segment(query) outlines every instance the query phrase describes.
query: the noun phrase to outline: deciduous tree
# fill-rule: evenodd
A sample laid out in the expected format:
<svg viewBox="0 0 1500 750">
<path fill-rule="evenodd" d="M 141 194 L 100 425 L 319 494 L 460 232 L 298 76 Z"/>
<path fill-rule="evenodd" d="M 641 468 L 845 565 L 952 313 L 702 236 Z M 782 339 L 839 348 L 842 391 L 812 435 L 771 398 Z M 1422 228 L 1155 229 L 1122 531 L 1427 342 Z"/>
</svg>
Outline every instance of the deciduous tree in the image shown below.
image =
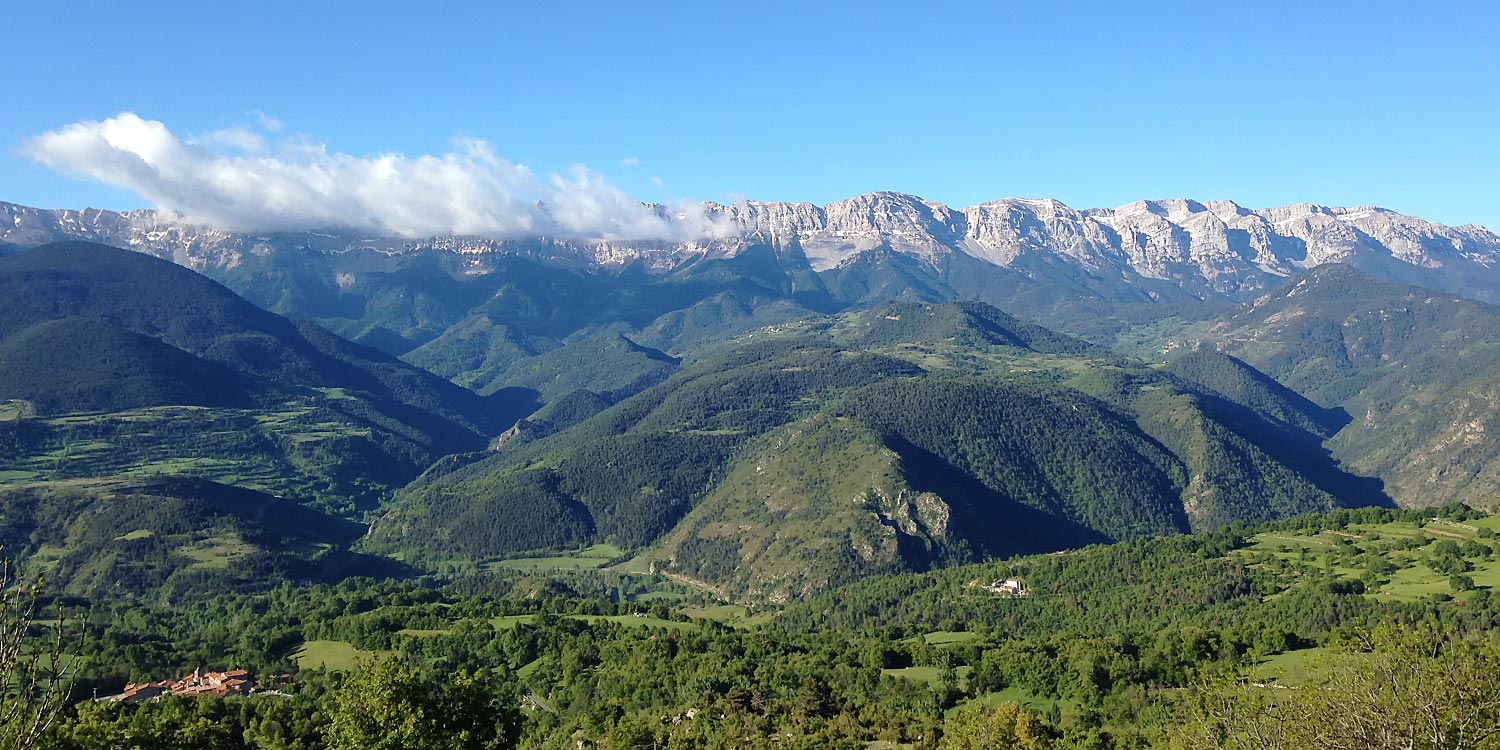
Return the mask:
<svg viewBox="0 0 1500 750">
<path fill-rule="evenodd" d="M 61 613 L 49 639 L 35 637 L 36 616 L 41 593 L 41 581 L 25 579 L 17 573 L 8 558 L 0 556 L 0 746 L 9 750 L 29 750 L 40 746 L 42 738 L 66 701 L 69 691 L 68 670 L 64 664 L 63 653 L 67 624 Z"/>
<path fill-rule="evenodd" d="M 1206 683 L 1198 688 L 1174 734 L 1174 746 L 1199 750 L 1291 750 L 1295 748 L 1319 748 L 1323 750 L 1490 750 L 1500 747 L 1500 650 L 1491 644 L 1465 641 L 1426 626 L 1413 628 L 1384 627 L 1370 634 L 1364 648 L 1331 656 L 1311 669 L 1319 676 L 1307 685 L 1285 687 L 1228 679 Z"/>
</svg>

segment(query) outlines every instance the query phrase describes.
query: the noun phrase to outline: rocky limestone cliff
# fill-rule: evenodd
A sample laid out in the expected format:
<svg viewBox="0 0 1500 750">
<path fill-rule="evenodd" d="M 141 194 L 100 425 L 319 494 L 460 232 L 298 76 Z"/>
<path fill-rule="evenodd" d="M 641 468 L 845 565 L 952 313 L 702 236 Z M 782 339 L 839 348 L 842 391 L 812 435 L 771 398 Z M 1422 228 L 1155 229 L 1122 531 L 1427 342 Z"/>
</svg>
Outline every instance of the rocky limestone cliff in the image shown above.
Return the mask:
<svg viewBox="0 0 1500 750">
<path fill-rule="evenodd" d="M 256 235 L 171 224 L 152 211 L 46 210 L 0 203 L 0 241 L 22 245 L 62 239 L 85 239 L 140 250 L 197 269 L 235 267 L 249 253 L 299 252 L 400 254 L 425 251 L 461 254 L 474 273 L 485 272 L 484 256 L 506 253 L 594 269 L 638 264 L 663 270 L 695 257 L 732 256 L 753 245 L 798 249 L 815 271 L 837 268 L 872 250 L 890 250 L 935 266 L 954 253 L 964 254 L 998 266 L 1026 269 L 1034 261 L 1092 277 L 1172 283 L 1201 296 L 1249 299 L 1301 269 L 1331 262 L 1387 267 L 1408 280 L 1500 302 L 1500 236 L 1479 226 L 1450 227 L 1376 207 L 1329 207 L 1307 203 L 1253 211 L 1229 201 L 1139 201 L 1111 209 L 1075 210 L 1056 200 L 1007 198 L 958 210 L 902 193 L 878 192 L 820 206 L 811 204 L 744 201 L 731 205 L 706 204 L 707 213 L 736 228 L 728 236 L 687 242 L 596 242 L 534 238 L 501 239 L 451 236 L 417 239 L 370 237 L 347 231 L 296 232 Z"/>
</svg>

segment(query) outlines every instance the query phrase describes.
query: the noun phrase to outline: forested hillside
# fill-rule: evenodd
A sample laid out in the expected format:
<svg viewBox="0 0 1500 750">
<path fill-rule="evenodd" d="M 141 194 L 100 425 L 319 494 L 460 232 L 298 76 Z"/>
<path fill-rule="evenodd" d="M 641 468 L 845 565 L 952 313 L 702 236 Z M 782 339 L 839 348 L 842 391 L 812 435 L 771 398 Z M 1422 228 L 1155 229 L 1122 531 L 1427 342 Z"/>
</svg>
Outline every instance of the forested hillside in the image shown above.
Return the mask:
<svg viewBox="0 0 1500 750">
<path fill-rule="evenodd" d="M 394 568 L 351 565 L 344 549 L 360 535 L 358 525 L 323 516 L 323 512 L 357 520 L 444 455 L 479 449 L 536 406 L 533 391 L 511 388 L 484 397 L 319 328 L 265 312 L 191 270 L 140 254 L 81 242 L 39 247 L 0 261 L 0 495 L 4 497 L 5 550 L 71 591 L 171 597 L 204 595 L 218 587 L 267 587 L 280 581 Z M 172 484 L 172 476 L 206 481 Z"/>
<path fill-rule="evenodd" d="M 257 402 L 274 400 L 276 389 L 268 382 L 247 377 L 231 366 L 194 356 L 157 339 L 127 331 L 95 318 L 72 317 L 47 320 L 12 332 L 0 340 L 0 383 L 4 383 L 4 397 L 29 402 L 37 413 L 51 415 L 73 412 L 100 412 L 169 405 L 253 407 Z"/>
<path fill-rule="evenodd" d="M 397 736 L 409 744 L 498 740 L 526 747 L 576 748 L 578 741 L 610 750 L 655 746 L 976 748 L 1024 737 L 1028 747 L 1056 750 L 1199 747 L 1208 722 L 1257 721 L 1272 700 L 1285 712 L 1281 732 L 1310 733 L 1333 719 L 1301 716 L 1315 706 L 1338 706 L 1338 722 L 1381 721 L 1392 709 L 1428 704 L 1431 724 L 1445 731 L 1498 718 L 1489 701 L 1499 656 L 1485 638 L 1500 614 L 1490 588 L 1500 581 L 1495 518 L 1454 506 L 1436 511 L 1344 510 L 1265 525 L 1014 558 L 926 573 L 871 577 L 777 611 L 710 605 L 657 576 L 637 575 L 612 599 L 576 592 L 568 596 L 532 595 L 530 574 L 499 569 L 449 589 L 357 580 L 244 595 L 223 595 L 172 608 L 97 601 L 86 633 L 72 636 L 83 692 L 208 668 L 290 675 L 277 696 L 163 698 L 139 704 L 84 701 L 68 706 L 51 739 L 64 750 L 144 740 L 207 748 L 352 747 Z M 1024 583 L 1023 596 L 992 585 L 1007 577 Z M 1465 680 L 1453 689 L 1433 679 L 1441 673 Z"/>
<path fill-rule="evenodd" d="M 765 327 L 702 357 L 667 381 L 598 412 L 609 400 L 574 392 L 557 419 L 547 409 L 502 438 L 493 454 L 433 467 L 376 523 L 364 548 L 444 570 L 610 542 L 637 556 L 626 567 L 670 573 L 732 598 L 775 601 L 804 597 L 831 585 L 880 572 L 913 570 L 1019 553 L 1059 550 L 1099 541 L 1148 537 L 1387 500 L 1379 492 L 1342 471 L 1319 447 L 1335 417 L 1241 363 L 1223 356 L 1169 370 L 1153 369 L 975 303 L 892 303 L 868 310 Z"/>
<path fill-rule="evenodd" d="M 815 273 L 782 264 L 777 250 L 757 245 L 731 258 L 703 258 L 661 274 L 630 270 L 604 275 L 504 254 L 476 260 L 477 268 L 455 267 L 454 259 L 430 254 L 372 260 L 367 268 L 337 271 L 344 261 L 335 257 L 281 253 L 247 258 L 242 266 L 215 272 L 224 282 L 271 309 L 314 319 L 345 336 L 401 356 L 407 361 L 485 394 L 509 386 L 532 386 L 550 398 L 580 387 L 622 398 L 654 384 L 676 369 L 674 358 L 706 341 L 731 337 L 746 330 L 836 309 Z"/>
<path fill-rule="evenodd" d="M 41 247 L 0 262 L 0 335 L 7 337 L 35 323 L 62 318 L 91 318 L 133 333 L 149 336 L 188 353 L 232 367 L 242 373 L 290 386 L 337 387 L 361 391 L 380 401 L 411 410 L 414 418 L 426 412 L 453 424 L 442 428 L 452 432 L 463 429 L 479 435 L 498 433 L 514 421 L 515 406 L 498 399 L 485 400 L 442 379 L 369 349 L 352 344 L 311 325 L 298 323 L 260 309 L 216 283 L 183 267 L 136 253 L 85 243 L 61 243 Z"/>
<path fill-rule="evenodd" d="M 1383 479 L 1389 495 L 1401 504 L 1416 506 L 1460 502 L 1489 506 L 1500 493 L 1500 462 L 1496 462 L 1495 420 L 1500 405 L 1500 308 L 1426 289 L 1383 282 L 1347 266 L 1327 266 L 1313 271 L 1196 336 L 1204 345 L 1215 346 L 1250 363 L 1323 406 L 1346 411 L 1348 423 L 1327 443 L 1334 455 L 1353 471 Z"/>
<path fill-rule="evenodd" d="M 889 301 L 836 315 L 810 315 L 785 301 L 820 307 L 817 278 L 789 274 L 769 248 L 604 287 L 597 278 L 514 258 L 512 272 L 485 275 L 485 290 L 455 276 L 444 304 L 476 305 L 472 319 L 407 354 L 488 392 L 483 396 L 321 329 L 261 311 L 212 281 L 161 261 L 92 244 L 48 246 L 0 261 L 0 287 L 9 290 L 0 397 L 12 400 L 0 437 L 15 453 L 0 477 L 11 486 L 70 480 L 101 494 L 110 478 L 197 477 L 280 497 L 374 524 L 359 548 L 435 571 L 457 574 L 514 560 L 613 544 L 625 569 L 666 573 L 740 601 L 786 601 L 871 575 L 1255 522 L 1344 506 L 1390 503 L 1380 485 L 1346 471 L 1323 446 L 1350 421 L 1345 410 L 1318 405 L 1237 359 L 1200 350 L 1157 369 L 974 302 Z M 386 276 L 393 306 L 416 279 L 447 272 L 437 267 Z M 766 323 L 764 309 L 802 316 Z"/>
<path fill-rule="evenodd" d="M 343 550 L 365 530 L 361 526 L 267 494 L 202 480 L 158 478 L 154 479 L 108 479 L 90 483 L 69 482 L 35 483 L 0 489 L 0 543 L 8 555 L 28 560 L 33 572 L 59 582 L 63 593 L 93 598 L 151 596 L 167 601 L 193 600 L 236 590 L 260 590 L 271 581 L 302 581 L 358 575 L 400 574 L 400 568 L 386 561 L 349 554 Z"/>
<path fill-rule="evenodd" d="M 15 404 L 0 425 L 0 440 L 8 457 L 0 477 L 7 483 L 120 476 L 198 476 L 341 509 L 369 508 L 445 454 L 476 449 L 535 405 L 527 391 L 506 391 L 485 398 L 375 351 L 346 342 L 312 325 L 295 323 L 256 308 L 219 285 L 179 266 L 127 251 L 78 243 L 40 248 L 0 261 L 0 398 Z"/>
<path fill-rule="evenodd" d="M 760 345 L 706 362 L 567 430 L 530 442 L 525 431 L 494 455 L 444 476 L 426 478 L 426 484 L 406 492 L 397 508 L 374 525 L 370 549 L 405 549 L 427 556 L 457 555 L 471 560 L 544 549 L 583 545 L 590 540 L 610 539 L 630 547 L 643 547 L 670 529 L 705 490 L 734 447 L 747 438 L 790 421 L 804 399 L 827 390 L 871 382 L 885 376 L 920 372 L 915 366 L 884 357 L 794 344 Z"/>
</svg>

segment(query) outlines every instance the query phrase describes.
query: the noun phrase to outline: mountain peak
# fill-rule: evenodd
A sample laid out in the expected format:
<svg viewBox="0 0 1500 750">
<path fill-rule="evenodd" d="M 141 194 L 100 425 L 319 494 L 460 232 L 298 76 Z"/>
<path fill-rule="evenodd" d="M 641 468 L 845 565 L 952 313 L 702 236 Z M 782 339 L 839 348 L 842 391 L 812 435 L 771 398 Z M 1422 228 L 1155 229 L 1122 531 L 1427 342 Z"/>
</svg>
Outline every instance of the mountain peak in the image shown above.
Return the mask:
<svg viewBox="0 0 1500 750">
<path fill-rule="evenodd" d="M 1006 198 L 957 209 L 907 193 L 877 190 L 820 206 L 811 203 L 742 200 L 730 205 L 704 204 L 703 210 L 726 235 L 690 241 L 591 241 L 542 238 L 500 239 L 456 236 L 416 240 L 370 237 L 354 232 L 233 233 L 173 223 L 156 212 L 52 211 L 0 203 L 0 244 L 27 245 L 62 239 L 96 241 L 149 253 L 199 270 L 232 269 L 253 256 L 285 251 L 393 256 L 413 252 L 460 253 L 470 273 L 485 273 L 491 256 L 515 255 L 577 267 L 636 268 L 664 272 L 694 257 L 731 257 L 756 244 L 791 250 L 819 273 L 843 266 L 869 251 L 892 251 L 935 270 L 951 267 L 954 256 L 968 256 L 1045 284 L 1064 279 L 1106 280 L 1130 295 L 1166 283 L 1195 298 L 1250 300 L 1304 269 L 1328 263 L 1351 263 L 1390 277 L 1500 303 L 1500 236 L 1478 226 L 1449 227 L 1375 206 L 1330 207 L 1312 202 L 1254 210 L 1228 200 L 1200 201 L 1185 197 L 1136 201 L 1113 208 L 1075 209 L 1053 198 Z"/>
</svg>

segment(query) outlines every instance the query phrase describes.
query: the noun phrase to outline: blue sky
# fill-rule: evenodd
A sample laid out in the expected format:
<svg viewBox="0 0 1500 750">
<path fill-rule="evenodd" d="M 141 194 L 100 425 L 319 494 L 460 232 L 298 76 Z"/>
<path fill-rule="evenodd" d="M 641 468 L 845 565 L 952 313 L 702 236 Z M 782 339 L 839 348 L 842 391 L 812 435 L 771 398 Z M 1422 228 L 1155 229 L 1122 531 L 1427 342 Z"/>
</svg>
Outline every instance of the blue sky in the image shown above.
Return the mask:
<svg viewBox="0 0 1500 750">
<path fill-rule="evenodd" d="M 640 200 L 803 200 L 823 203 L 874 190 L 899 190 L 958 206 L 1009 196 L 1054 197 L 1076 207 L 1111 206 L 1142 198 L 1228 198 L 1253 207 L 1299 202 L 1380 205 L 1452 224 L 1473 222 L 1500 228 L 1500 2 L 1237 3 L 972 2 L 952 3 L 431 3 L 398 10 L 395 3 L 91 3 L 20 0 L 8 7 L 1 61 L 9 73 L 0 121 L 0 200 L 49 207 L 139 207 L 157 200 L 61 174 L 21 154 L 28 137 L 131 111 L 187 141 L 241 127 L 274 141 L 314 142 L 351 156 L 450 154 L 454 137 L 483 139 L 502 158 L 547 176 L 580 164 Z M 279 131 L 262 128 L 261 114 L 285 124 Z"/>
</svg>

